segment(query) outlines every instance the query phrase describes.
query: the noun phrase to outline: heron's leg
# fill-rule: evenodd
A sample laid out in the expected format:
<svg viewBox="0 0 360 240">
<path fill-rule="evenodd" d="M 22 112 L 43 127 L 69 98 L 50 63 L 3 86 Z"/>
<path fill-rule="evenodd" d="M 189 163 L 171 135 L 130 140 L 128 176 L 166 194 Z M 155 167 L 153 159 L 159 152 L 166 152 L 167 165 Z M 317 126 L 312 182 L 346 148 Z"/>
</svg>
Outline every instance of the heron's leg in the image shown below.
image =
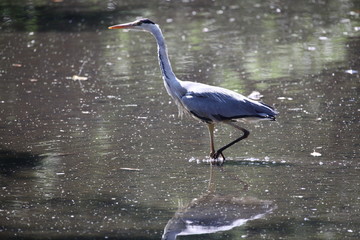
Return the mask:
<svg viewBox="0 0 360 240">
<path fill-rule="evenodd" d="M 217 159 L 219 155 L 221 155 L 223 159 L 224 160 L 226 159 L 222 153 L 217 154 L 217 152 L 215 152 L 214 141 L 214 132 L 215 124 L 211 123 L 208 123 L 209 134 L 210 138 L 210 157 L 214 159 Z M 220 165 L 218 166 L 222 165 L 217 162 L 215 163 L 212 162 L 212 166 L 214 164 Z"/>
<path fill-rule="evenodd" d="M 215 155 L 214 140 L 214 129 L 215 125 L 211 123 L 208 123 L 207 125 L 208 127 L 210 139 L 210 157 L 213 157 L 214 153 Z"/>
<path fill-rule="evenodd" d="M 242 131 L 244 134 L 240 137 L 235 140 L 224 146 L 215 152 L 217 153 L 214 154 L 214 158 L 218 158 L 220 154 L 225 160 L 225 159 L 222 153 L 223 151 L 231 146 L 236 143 L 248 137 L 250 133 L 249 131 L 239 126 L 232 122 L 228 121 L 227 121 L 223 123 L 225 123 L 229 125 L 234 127 L 235 128 Z"/>
</svg>

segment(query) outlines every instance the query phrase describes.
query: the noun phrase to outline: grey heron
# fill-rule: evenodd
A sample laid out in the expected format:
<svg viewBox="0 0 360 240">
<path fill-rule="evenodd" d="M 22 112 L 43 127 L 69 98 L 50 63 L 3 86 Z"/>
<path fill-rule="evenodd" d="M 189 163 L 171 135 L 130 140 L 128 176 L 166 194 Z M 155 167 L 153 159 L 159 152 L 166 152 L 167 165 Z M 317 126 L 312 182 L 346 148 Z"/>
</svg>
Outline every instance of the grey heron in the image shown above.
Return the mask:
<svg viewBox="0 0 360 240">
<path fill-rule="evenodd" d="M 210 138 L 210 157 L 216 160 L 221 156 L 225 162 L 223 151 L 238 142 L 248 137 L 250 132 L 244 128 L 235 124 L 236 120 L 247 119 L 260 119 L 275 120 L 275 117 L 278 113 L 270 106 L 263 103 L 252 100 L 240 94 L 230 90 L 197 82 L 186 81 L 182 81 L 177 78 L 173 71 L 169 59 L 166 44 L 160 27 L 152 21 L 148 19 L 140 19 L 129 23 L 115 25 L 108 28 L 111 29 L 129 29 L 144 30 L 150 32 L 156 39 L 158 50 L 158 59 L 165 87 L 168 93 L 172 98 L 178 107 L 179 114 L 189 114 L 207 124 Z M 214 128 L 217 123 L 225 123 L 243 132 L 241 136 L 224 146 L 215 151 L 214 142 Z"/>
</svg>

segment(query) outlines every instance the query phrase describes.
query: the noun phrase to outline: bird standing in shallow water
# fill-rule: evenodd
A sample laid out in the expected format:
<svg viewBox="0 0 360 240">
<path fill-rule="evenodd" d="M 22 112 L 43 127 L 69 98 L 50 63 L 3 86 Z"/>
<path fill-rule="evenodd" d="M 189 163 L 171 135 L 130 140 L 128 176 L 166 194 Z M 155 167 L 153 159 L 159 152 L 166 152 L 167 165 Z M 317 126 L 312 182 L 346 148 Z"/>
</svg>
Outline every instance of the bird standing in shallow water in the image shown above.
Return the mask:
<svg viewBox="0 0 360 240">
<path fill-rule="evenodd" d="M 210 137 L 210 157 L 217 160 L 220 155 L 224 161 L 223 151 L 239 141 L 248 137 L 249 131 L 235 124 L 237 120 L 249 118 L 275 120 L 275 117 L 278 113 L 271 107 L 263 103 L 255 101 L 233 91 L 223 88 L 190 81 L 182 81 L 176 78 L 171 66 L 168 56 L 167 49 L 163 35 L 158 25 L 148 19 L 140 19 L 133 22 L 111 26 L 109 29 L 134 29 L 148 31 L 155 37 L 157 43 L 159 64 L 161 69 L 165 87 L 168 93 L 173 99 L 178 107 L 180 115 L 187 113 L 207 124 Z M 215 151 L 214 142 L 214 129 L 216 124 L 221 122 L 227 124 L 243 132 L 243 135 L 226 145 Z"/>
</svg>

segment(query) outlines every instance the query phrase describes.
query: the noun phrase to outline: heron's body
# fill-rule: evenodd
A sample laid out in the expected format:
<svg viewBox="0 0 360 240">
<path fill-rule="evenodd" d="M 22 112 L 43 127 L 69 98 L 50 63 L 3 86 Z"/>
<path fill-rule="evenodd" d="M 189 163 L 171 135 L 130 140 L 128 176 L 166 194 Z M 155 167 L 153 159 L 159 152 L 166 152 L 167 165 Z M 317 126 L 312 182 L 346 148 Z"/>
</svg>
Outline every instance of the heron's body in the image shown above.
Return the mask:
<svg viewBox="0 0 360 240">
<path fill-rule="evenodd" d="M 205 84 L 190 82 L 182 82 L 188 91 L 182 96 L 181 101 L 185 109 L 201 120 L 208 123 L 215 123 L 228 120 L 235 120 L 243 118 L 273 118 L 272 114 L 273 110 L 268 106 L 245 97 L 242 95 L 237 93 L 220 87 L 210 86 Z"/>
<path fill-rule="evenodd" d="M 210 156 L 217 159 L 220 154 L 224 158 L 222 151 L 239 141 L 245 138 L 249 135 L 249 131 L 234 124 L 233 121 L 246 118 L 251 118 L 275 120 L 276 111 L 271 107 L 267 105 L 250 99 L 236 92 L 223 88 L 200 83 L 196 82 L 184 81 L 177 79 L 173 71 L 168 57 L 167 50 L 162 32 L 158 25 L 147 19 L 142 19 L 130 23 L 117 25 L 110 27 L 110 29 L 123 28 L 130 28 L 145 30 L 153 34 L 157 42 L 159 63 L 163 78 L 165 87 L 168 93 L 173 99 L 177 105 L 180 114 L 187 113 L 208 124 L 210 136 L 211 151 Z M 244 132 L 244 135 L 227 145 L 221 148 L 215 152 L 213 137 L 214 125 L 220 122 L 224 122 Z"/>
</svg>

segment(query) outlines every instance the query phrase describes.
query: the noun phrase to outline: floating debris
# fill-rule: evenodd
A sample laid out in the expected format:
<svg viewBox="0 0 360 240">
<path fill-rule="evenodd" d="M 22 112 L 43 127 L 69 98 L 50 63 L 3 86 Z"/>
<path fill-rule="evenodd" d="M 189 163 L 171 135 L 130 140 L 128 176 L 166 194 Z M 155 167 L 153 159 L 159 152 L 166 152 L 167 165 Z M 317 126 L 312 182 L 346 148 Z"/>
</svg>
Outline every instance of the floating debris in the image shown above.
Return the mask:
<svg viewBox="0 0 360 240">
<path fill-rule="evenodd" d="M 126 107 L 136 107 L 139 105 L 135 104 L 123 104 L 125 105 L 121 105 L 119 106 Z"/>
<path fill-rule="evenodd" d="M 294 195 L 291 197 L 296 198 L 298 198 L 301 199 L 305 197 L 301 195 Z"/>
<path fill-rule="evenodd" d="M 263 96 L 260 92 L 256 91 L 253 91 L 249 96 L 248 94 L 248 98 L 252 99 L 253 100 L 260 100 Z"/>
<path fill-rule="evenodd" d="M 316 51 L 316 47 L 312 46 L 310 46 L 306 49 L 309 51 Z"/>
<path fill-rule="evenodd" d="M 201 160 L 194 157 L 192 157 L 188 160 L 190 163 L 193 162 L 200 163 L 201 161 Z"/>
<path fill-rule="evenodd" d="M 73 75 L 71 79 L 75 81 L 79 80 L 80 81 L 84 81 L 88 80 L 88 77 L 79 76 L 77 75 Z"/>
<path fill-rule="evenodd" d="M 279 97 L 276 99 L 281 100 L 289 100 L 290 101 L 294 99 L 290 97 Z"/>
<path fill-rule="evenodd" d="M 356 70 L 348 69 L 350 70 L 345 70 L 345 73 L 352 74 L 356 74 L 359 72 Z"/>
<path fill-rule="evenodd" d="M 120 168 L 120 170 L 131 171 L 142 171 L 142 169 L 134 168 Z"/>
<path fill-rule="evenodd" d="M 322 154 L 318 152 L 317 152 L 314 150 L 310 155 L 315 157 L 319 157 L 323 155 Z"/>
<path fill-rule="evenodd" d="M 205 27 L 205 29 L 204 27 L 202 31 L 205 33 L 210 31 L 209 30 L 209 29 Z"/>
<path fill-rule="evenodd" d="M 290 108 L 287 110 L 292 111 L 303 111 L 303 108 L 299 107 L 297 108 Z"/>
<path fill-rule="evenodd" d="M 121 98 L 113 95 L 109 95 L 105 97 L 109 98 L 107 99 L 112 99 L 121 100 Z"/>
</svg>

